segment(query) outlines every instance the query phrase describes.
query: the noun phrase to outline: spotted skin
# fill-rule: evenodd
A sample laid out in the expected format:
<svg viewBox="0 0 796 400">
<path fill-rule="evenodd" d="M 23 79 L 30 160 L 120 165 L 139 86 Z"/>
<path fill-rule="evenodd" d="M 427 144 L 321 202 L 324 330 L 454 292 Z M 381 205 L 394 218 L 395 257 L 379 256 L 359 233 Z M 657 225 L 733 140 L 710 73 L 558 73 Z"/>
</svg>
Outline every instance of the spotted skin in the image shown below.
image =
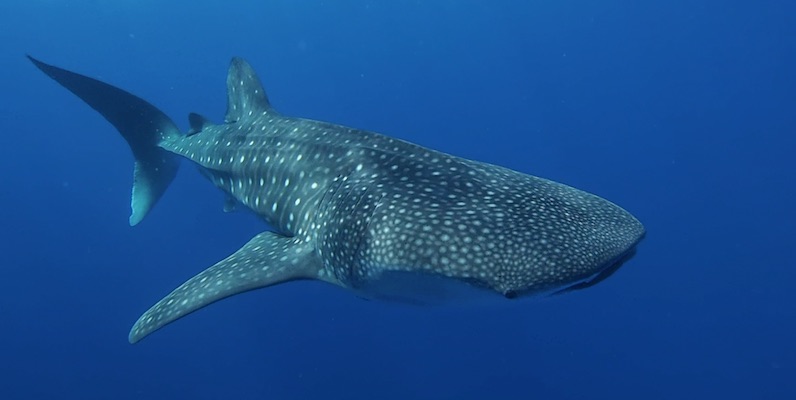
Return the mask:
<svg viewBox="0 0 796 400">
<path fill-rule="evenodd" d="M 631 255 L 645 233 L 642 224 L 625 210 L 602 198 L 562 184 L 484 163 L 463 159 L 375 133 L 312 120 L 283 116 L 272 108 L 256 74 L 243 59 L 234 58 L 228 76 L 228 107 L 224 123 L 216 125 L 193 113 L 190 133 L 183 136 L 168 119 L 149 133 L 150 154 L 140 149 L 135 158 L 157 159 L 156 166 L 170 161 L 162 152 L 188 159 L 233 201 L 248 207 L 276 230 L 259 234 L 234 254 L 184 283 L 142 315 L 129 334 L 131 344 L 182 316 L 230 295 L 298 279 L 314 279 L 329 282 L 371 297 L 391 297 L 383 289 L 397 274 L 410 275 L 420 280 L 445 280 L 509 297 L 585 287 L 608 276 Z M 129 121 L 113 122 L 114 111 L 92 102 L 110 96 L 128 96 L 121 104 L 137 104 L 144 101 L 103 83 L 33 60 L 39 68 L 86 101 L 113 123 L 133 147 L 144 148 L 139 137 L 124 134 Z M 133 204 L 136 200 L 136 192 L 146 194 L 135 213 L 139 222 L 163 192 L 170 180 L 144 181 L 156 189 L 134 189 Z M 144 110 L 159 118 L 159 111 L 150 106 Z M 403 286 L 404 294 L 411 299 L 412 287 Z M 159 167 L 149 172 L 157 178 Z M 144 169 L 150 164 L 139 162 Z"/>
</svg>

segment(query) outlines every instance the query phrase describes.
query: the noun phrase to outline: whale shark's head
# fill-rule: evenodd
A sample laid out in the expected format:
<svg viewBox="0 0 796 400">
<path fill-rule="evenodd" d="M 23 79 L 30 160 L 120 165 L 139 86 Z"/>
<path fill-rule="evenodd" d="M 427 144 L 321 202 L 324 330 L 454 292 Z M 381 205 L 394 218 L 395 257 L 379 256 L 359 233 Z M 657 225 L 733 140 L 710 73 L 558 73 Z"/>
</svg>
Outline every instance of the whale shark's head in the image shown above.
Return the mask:
<svg viewBox="0 0 796 400">
<path fill-rule="evenodd" d="M 421 288 L 421 303 L 444 301 L 460 295 L 448 296 L 450 279 L 468 287 L 485 288 L 509 298 L 527 295 L 546 294 L 588 287 L 607 278 L 634 254 L 635 247 L 645 234 L 644 226 L 624 209 L 602 198 L 562 184 L 490 165 L 452 158 L 440 161 L 422 155 L 407 159 L 391 160 L 397 168 L 385 167 L 380 172 L 395 170 L 395 176 L 382 177 L 391 184 L 378 187 L 352 184 L 339 191 L 332 229 L 325 230 L 320 244 L 323 254 L 333 254 L 330 264 L 336 275 L 346 285 L 378 298 L 399 298 L 413 301 Z"/>
<path fill-rule="evenodd" d="M 488 284 L 508 298 L 549 293 L 555 293 L 585 288 L 604 280 L 615 272 L 635 254 L 637 244 L 643 239 L 645 232 L 643 225 L 629 213 L 620 207 L 602 198 L 553 182 L 547 182 L 554 192 L 533 199 L 525 206 L 518 209 L 508 217 L 516 221 L 498 229 L 498 235 L 507 239 L 511 244 L 494 243 L 495 247 L 504 249 L 495 253 L 496 273 Z"/>
</svg>

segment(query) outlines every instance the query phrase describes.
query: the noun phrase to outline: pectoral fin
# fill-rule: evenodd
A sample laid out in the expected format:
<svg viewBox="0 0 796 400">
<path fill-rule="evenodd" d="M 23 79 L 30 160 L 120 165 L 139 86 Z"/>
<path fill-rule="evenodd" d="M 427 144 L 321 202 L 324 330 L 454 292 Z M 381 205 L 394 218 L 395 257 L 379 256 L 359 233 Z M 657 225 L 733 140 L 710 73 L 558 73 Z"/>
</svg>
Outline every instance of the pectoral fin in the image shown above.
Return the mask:
<svg viewBox="0 0 796 400">
<path fill-rule="evenodd" d="M 159 328 L 211 303 L 236 294 L 293 280 L 312 278 L 316 277 L 321 266 L 311 243 L 301 239 L 285 237 L 272 232 L 264 232 L 256 236 L 235 253 L 188 280 L 144 313 L 133 326 L 129 335 L 129 342 L 135 343 Z"/>
</svg>

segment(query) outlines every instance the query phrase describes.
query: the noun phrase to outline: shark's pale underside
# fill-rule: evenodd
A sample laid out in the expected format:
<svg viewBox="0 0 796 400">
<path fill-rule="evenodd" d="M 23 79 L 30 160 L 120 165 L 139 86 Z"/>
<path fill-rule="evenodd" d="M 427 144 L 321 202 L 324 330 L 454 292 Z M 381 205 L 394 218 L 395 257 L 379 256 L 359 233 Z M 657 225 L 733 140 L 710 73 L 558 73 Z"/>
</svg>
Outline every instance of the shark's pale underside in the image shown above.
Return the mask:
<svg viewBox="0 0 796 400">
<path fill-rule="evenodd" d="M 375 133 L 317 121 L 280 115 L 272 108 L 260 82 L 250 65 L 238 57 L 232 60 L 227 79 L 228 107 L 224 121 L 218 125 L 197 114 L 189 114 L 190 131 L 183 134 L 167 116 L 144 100 L 103 82 L 30 59 L 38 68 L 93 107 L 118 129 L 131 148 L 135 161 L 130 224 L 137 225 L 160 198 L 176 174 L 180 157 L 197 164 L 201 172 L 231 199 L 251 209 L 275 230 L 258 234 L 235 253 L 188 280 L 144 313 L 133 326 L 128 339 L 133 343 L 182 316 L 230 295 L 298 279 L 313 279 L 328 282 L 372 298 L 407 299 L 446 296 L 452 285 L 478 289 L 512 298 L 519 295 L 557 292 L 587 287 L 606 278 L 633 254 L 645 231 L 640 222 L 625 210 L 602 198 L 562 184 L 485 163 L 463 159 Z"/>
</svg>

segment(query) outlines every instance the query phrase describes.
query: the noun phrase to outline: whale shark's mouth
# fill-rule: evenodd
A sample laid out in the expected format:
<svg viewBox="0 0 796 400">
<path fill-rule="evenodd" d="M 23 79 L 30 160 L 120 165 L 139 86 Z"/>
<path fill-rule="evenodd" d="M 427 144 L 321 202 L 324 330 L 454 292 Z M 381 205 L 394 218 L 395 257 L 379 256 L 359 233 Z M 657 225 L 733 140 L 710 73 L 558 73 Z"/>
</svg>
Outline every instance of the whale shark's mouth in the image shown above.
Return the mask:
<svg viewBox="0 0 796 400">
<path fill-rule="evenodd" d="M 530 297 L 541 297 L 557 295 L 591 287 L 607 279 L 617 271 L 628 261 L 635 256 L 639 242 L 644 238 L 645 232 L 626 250 L 608 261 L 596 272 L 583 278 L 571 282 L 565 286 L 560 285 L 541 290 L 500 292 L 490 288 L 481 281 L 461 278 L 453 278 L 422 271 L 407 271 L 395 270 L 383 272 L 379 277 L 364 284 L 357 291 L 361 297 L 365 298 L 405 304 L 429 306 L 468 302 L 473 303 L 488 302 L 494 299 L 506 298 L 510 299 Z"/>
<path fill-rule="evenodd" d="M 611 276 L 636 254 L 638 245 L 645 235 L 641 235 L 636 242 L 625 251 L 609 261 L 605 265 L 600 271 L 585 279 L 553 292 L 552 294 L 561 294 L 591 287 L 603 281 Z"/>
<path fill-rule="evenodd" d="M 605 280 L 611 276 L 636 254 L 639 239 L 635 244 L 619 255 L 604 264 L 605 266 L 595 273 L 566 286 L 539 291 L 525 292 L 519 292 L 511 291 L 501 294 L 491 290 L 481 282 L 464 279 L 458 279 L 430 273 L 415 271 L 387 271 L 379 278 L 360 287 L 358 291 L 361 297 L 366 298 L 405 304 L 429 306 L 468 302 L 486 302 L 498 298 L 514 299 L 520 297 L 543 297 L 561 294 L 588 288 Z"/>
</svg>

